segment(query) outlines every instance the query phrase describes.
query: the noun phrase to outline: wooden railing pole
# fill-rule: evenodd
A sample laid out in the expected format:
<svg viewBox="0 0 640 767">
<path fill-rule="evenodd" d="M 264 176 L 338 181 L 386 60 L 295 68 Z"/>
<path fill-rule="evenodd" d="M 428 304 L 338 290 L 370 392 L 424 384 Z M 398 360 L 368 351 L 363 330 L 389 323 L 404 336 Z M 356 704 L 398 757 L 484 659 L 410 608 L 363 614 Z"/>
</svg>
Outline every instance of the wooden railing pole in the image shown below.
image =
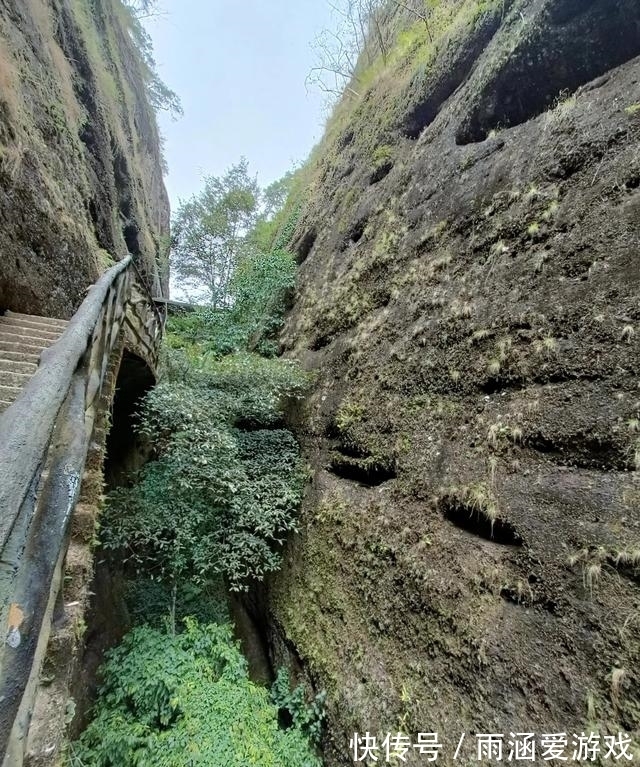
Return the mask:
<svg viewBox="0 0 640 767">
<path fill-rule="evenodd" d="M 62 566 L 69 520 L 76 502 L 94 420 L 110 356 L 125 322 L 132 328 L 149 359 L 155 362 L 163 327 L 162 318 L 139 276 L 144 312 L 132 303 L 134 265 L 130 256 L 107 271 L 94 286 L 58 341 L 42 354 L 40 365 L 15 402 L 0 416 L 0 648 L 0 764 L 5 758 L 10 741 L 13 745 L 27 735 L 30 713 L 29 693 L 38 674 L 33 661 L 48 633 L 45 624 L 50 618 L 54 572 Z"/>
</svg>

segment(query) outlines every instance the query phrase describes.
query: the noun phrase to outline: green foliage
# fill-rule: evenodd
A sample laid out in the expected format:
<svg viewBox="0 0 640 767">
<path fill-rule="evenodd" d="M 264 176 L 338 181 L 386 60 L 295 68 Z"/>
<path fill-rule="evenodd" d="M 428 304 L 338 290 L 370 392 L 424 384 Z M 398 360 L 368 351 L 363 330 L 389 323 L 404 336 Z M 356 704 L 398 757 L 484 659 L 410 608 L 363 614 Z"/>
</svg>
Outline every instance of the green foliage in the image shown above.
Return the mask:
<svg viewBox="0 0 640 767">
<path fill-rule="evenodd" d="M 232 767 L 320 767 L 300 727 L 279 730 L 276 706 L 270 703 L 267 691 L 248 681 L 246 662 L 233 639 L 232 628 L 226 624 L 201 626 L 189 619 L 184 632 L 172 636 L 148 627 L 137 628 L 110 654 L 104 669 L 104 682 L 98 700 L 96 717 L 72 749 L 71 766 L 76 767 L 192 767 L 198 765 L 223 765 Z"/>
<path fill-rule="evenodd" d="M 276 340 L 295 281 L 296 265 L 292 254 L 287 251 L 300 211 L 299 204 L 293 212 L 288 212 L 286 202 L 294 186 L 296 174 L 290 172 L 264 190 L 259 189 L 255 180 L 248 177 L 247 161 L 243 160 L 222 179 L 206 178 L 204 191 L 179 207 L 174 223 L 174 245 L 172 261 L 178 284 L 188 291 L 198 291 L 208 305 L 195 314 L 177 321 L 184 341 L 207 343 L 207 350 L 223 356 L 246 348 L 273 357 L 277 352 Z"/>
<path fill-rule="evenodd" d="M 335 419 L 336 426 L 340 432 L 346 432 L 351 426 L 360 422 L 364 414 L 364 410 L 363 406 L 355 403 L 343 403 L 337 412 Z"/>
<path fill-rule="evenodd" d="M 394 153 L 393 147 L 389 145 L 384 144 L 376 147 L 373 153 L 372 159 L 374 167 L 379 168 L 392 160 Z"/>
<path fill-rule="evenodd" d="M 142 408 L 142 429 L 152 440 L 161 443 L 166 433 L 189 428 L 194 421 L 215 421 L 237 426 L 249 424 L 251 428 L 267 428 L 281 423 L 284 400 L 302 398 L 311 381 L 311 377 L 301 369 L 297 362 L 284 359 L 270 359 L 244 352 L 220 358 L 216 355 L 197 352 L 198 346 L 190 346 L 188 352 L 176 349 L 171 355 L 171 360 L 161 383 L 147 395 Z"/>
<path fill-rule="evenodd" d="M 274 250 L 267 254 L 256 251 L 240 265 L 233 277 L 232 290 L 235 299 L 231 317 L 232 323 L 239 329 L 242 339 L 250 346 L 256 346 L 259 352 L 270 356 L 276 353 L 277 349 L 274 338 L 281 326 L 287 303 L 287 297 L 295 286 L 296 264 L 291 254 L 283 250 Z"/>
<path fill-rule="evenodd" d="M 122 0 L 122 7 L 125 23 L 134 44 L 137 54 L 142 76 L 146 86 L 149 100 L 155 110 L 167 111 L 175 118 L 182 116 L 183 112 L 180 99 L 177 94 L 166 85 L 157 73 L 157 68 L 153 53 L 153 43 L 151 37 L 144 27 L 142 20 L 154 14 L 157 4 L 157 0 Z"/>
<path fill-rule="evenodd" d="M 252 427 L 271 427 L 281 422 L 283 405 L 287 399 L 301 399 L 309 386 L 311 380 L 310 375 L 304 372 L 296 361 L 281 359 L 267 359 L 254 354 L 241 353 L 218 359 L 206 358 L 202 369 L 197 375 L 209 385 L 213 386 L 232 397 L 236 403 L 234 414 L 235 424 Z"/>
<path fill-rule="evenodd" d="M 217 574 L 224 574 L 233 590 L 245 589 L 249 579 L 261 579 L 280 565 L 279 548 L 289 531 L 295 529 L 295 517 L 302 493 L 302 475 L 297 444 L 290 432 L 277 428 L 282 418 L 282 400 L 300 396 L 307 380 L 295 364 L 245 354 L 218 359 L 202 357 L 200 367 L 191 367 L 183 380 L 165 380 L 149 393 L 143 404 L 139 428 L 155 445 L 159 458 L 145 466 L 133 487 L 116 489 L 109 498 L 103 522 L 102 543 L 106 548 L 120 551 L 125 559 L 154 578 L 171 583 L 193 580 L 201 584 Z M 245 433 L 239 427 L 253 429 Z"/>
<path fill-rule="evenodd" d="M 205 308 L 174 321 L 172 328 L 178 331 L 170 340 L 170 345 L 185 348 L 185 342 L 193 344 L 201 343 L 205 351 L 218 355 L 230 354 L 245 349 L 252 349 L 265 356 L 274 356 L 277 352 L 277 333 L 282 324 L 289 297 L 295 285 L 296 265 L 292 255 L 285 250 L 274 250 L 268 253 L 253 251 L 245 257 L 232 274 L 228 288 L 228 294 L 232 305 L 229 309 Z"/>
<path fill-rule="evenodd" d="M 305 685 L 299 685 L 292 690 L 289 672 L 286 668 L 280 668 L 271 689 L 271 700 L 278 708 L 287 712 L 292 723 L 292 727 L 304 733 L 315 746 L 319 744 L 326 715 L 325 705 L 326 697 L 326 691 L 319 692 L 308 704 Z"/>
<path fill-rule="evenodd" d="M 275 242 L 281 222 L 281 213 L 284 209 L 293 187 L 295 179 L 295 171 L 290 171 L 284 176 L 267 187 L 262 193 L 262 211 L 253 230 L 248 237 L 256 249 L 264 253 L 280 248 Z"/>
<path fill-rule="evenodd" d="M 134 577 L 125 596 L 134 621 L 148 624 L 133 631 L 109 657 L 94 721 L 73 748 L 72 767 L 194 767 L 200 765 L 287 767 L 320 767 L 310 743 L 318 744 L 324 713 L 324 694 L 307 704 L 303 687 L 282 696 L 281 702 L 293 720 L 288 730 L 278 730 L 278 706 L 270 701 L 267 691 L 248 682 L 245 662 L 232 640 L 230 627 L 220 624 L 227 618 L 219 584 L 240 591 L 279 567 L 281 547 L 293 529 L 305 479 L 294 435 L 282 427 L 288 401 L 302 397 L 310 380 L 294 361 L 273 359 L 275 338 L 295 276 L 293 256 L 274 244 L 290 241 L 299 211 L 281 214 L 287 179 L 265 191 L 257 227 L 247 224 L 255 212 L 254 187 L 213 179 L 202 195 L 181 208 L 183 218 L 176 232 L 192 259 L 209 248 L 216 265 L 227 270 L 213 273 L 211 306 L 170 320 L 163 355 L 160 384 L 148 393 L 140 407 L 137 427 L 155 447 L 155 459 L 140 471 L 131 486 L 111 492 L 104 512 L 101 537 L 104 548 L 116 551 Z M 185 632 L 176 634 L 176 618 L 193 615 L 206 626 L 189 617 Z M 246 165 L 235 169 L 241 182 L 246 176 Z M 194 267 L 194 285 L 200 280 Z"/>
<path fill-rule="evenodd" d="M 293 208 L 292 212 L 285 218 L 283 217 L 282 221 L 276 221 L 279 225 L 278 232 L 273 246 L 275 250 L 280 250 L 285 249 L 289 246 L 302 211 L 302 203 L 298 201 Z"/>
<path fill-rule="evenodd" d="M 124 596 L 130 619 L 133 625 L 147 625 L 157 628 L 173 627 L 176 621 L 181 621 L 187 617 L 192 617 L 204 624 L 213 623 L 225 623 L 229 621 L 229 612 L 227 604 L 227 593 L 222 577 L 201 583 L 185 581 L 174 591 L 164 582 L 143 575 L 130 580 L 125 587 Z"/>
<path fill-rule="evenodd" d="M 230 284 L 235 270 L 246 252 L 247 244 L 247 235 L 258 219 L 260 199 L 260 190 L 255 178 L 250 177 L 246 159 L 242 158 L 238 164 L 231 167 L 223 177 L 206 176 L 203 190 L 189 200 L 180 204 L 173 223 L 172 267 L 178 284 L 195 297 L 205 301 L 214 308 L 231 306 Z"/>
</svg>

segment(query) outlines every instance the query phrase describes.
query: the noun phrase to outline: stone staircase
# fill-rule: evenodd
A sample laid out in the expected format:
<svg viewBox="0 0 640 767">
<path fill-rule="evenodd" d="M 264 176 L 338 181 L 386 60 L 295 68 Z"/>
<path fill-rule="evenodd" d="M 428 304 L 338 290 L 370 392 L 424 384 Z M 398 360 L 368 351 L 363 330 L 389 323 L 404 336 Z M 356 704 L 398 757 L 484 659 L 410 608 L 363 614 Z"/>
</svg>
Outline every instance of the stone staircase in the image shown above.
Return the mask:
<svg viewBox="0 0 640 767">
<path fill-rule="evenodd" d="M 42 351 L 57 341 L 67 326 L 68 321 L 24 314 L 7 311 L 4 315 L 0 315 L 0 413 L 4 411 L 16 398 L 26 383 L 36 371 Z"/>
</svg>

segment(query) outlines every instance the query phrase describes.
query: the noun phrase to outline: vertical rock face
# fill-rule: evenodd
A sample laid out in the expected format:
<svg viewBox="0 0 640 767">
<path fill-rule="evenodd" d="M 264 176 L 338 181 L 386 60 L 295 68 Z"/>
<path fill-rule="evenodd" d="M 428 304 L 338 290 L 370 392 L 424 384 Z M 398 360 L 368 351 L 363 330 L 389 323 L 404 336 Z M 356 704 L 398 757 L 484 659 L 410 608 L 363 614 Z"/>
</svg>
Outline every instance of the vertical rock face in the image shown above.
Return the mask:
<svg viewBox="0 0 640 767">
<path fill-rule="evenodd" d="M 368 90 L 340 104 L 310 169 L 307 199 L 296 241 L 301 263 L 297 299 L 283 334 L 283 345 L 319 375 L 301 434 L 313 469 L 313 484 L 304 506 L 300 535 L 289 547 L 285 567 L 270 587 L 270 611 L 279 639 L 301 660 L 316 685 L 329 691 L 328 765 L 350 764 L 349 737 L 355 731 L 440 732 L 450 763 L 461 732 L 580 732 L 586 728 L 640 735 L 640 479 L 640 260 L 640 5 L 633 0 L 523 0 L 505 3 L 460 1 L 435 4 L 436 46 L 420 43 L 416 26 L 409 23 L 402 53 L 392 53 Z"/>
<path fill-rule="evenodd" d="M 84 291 L 112 261 L 132 252 L 153 288 L 160 293 L 167 283 L 165 260 L 169 218 L 168 200 L 163 182 L 160 143 L 155 115 L 146 95 L 144 64 L 132 40 L 126 11 L 119 0 L 0 0 L 0 236 L 2 256 L 0 260 L 0 308 L 68 318 L 82 301 Z"/>
</svg>

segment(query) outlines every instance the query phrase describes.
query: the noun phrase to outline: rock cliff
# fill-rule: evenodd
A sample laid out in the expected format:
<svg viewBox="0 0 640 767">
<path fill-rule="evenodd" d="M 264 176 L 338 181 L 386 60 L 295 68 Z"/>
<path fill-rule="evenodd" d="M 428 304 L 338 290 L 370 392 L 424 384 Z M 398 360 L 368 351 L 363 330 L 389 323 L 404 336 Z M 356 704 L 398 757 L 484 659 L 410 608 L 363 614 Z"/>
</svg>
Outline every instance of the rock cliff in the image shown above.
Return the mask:
<svg viewBox="0 0 640 767">
<path fill-rule="evenodd" d="M 162 176 L 160 142 L 154 113 L 146 95 L 144 62 L 130 35 L 130 18 L 119 0 L 4 0 L 0 1 L 0 233 L 2 256 L 0 263 L 0 309 L 68 318 L 78 306 L 85 290 L 109 264 L 131 252 L 157 292 L 166 286 L 166 258 L 169 211 Z"/>
<path fill-rule="evenodd" d="M 330 699 L 327 765 L 350 765 L 349 740 L 354 731 L 439 732 L 446 746 L 441 762 L 450 763 L 461 732 L 580 732 L 586 728 L 640 735 L 640 472 L 640 150 L 640 5 L 634 0 L 444 0 L 432 4 L 431 29 L 408 17 L 386 61 L 363 76 L 359 96 L 344 95 L 307 169 L 303 211 L 294 242 L 301 263 L 296 298 L 282 337 L 284 349 L 317 373 L 317 382 L 299 429 L 314 474 L 297 539 L 289 545 L 285 567 L 268 591 L 275 653 L 293 657 Z"/>
</svg>

